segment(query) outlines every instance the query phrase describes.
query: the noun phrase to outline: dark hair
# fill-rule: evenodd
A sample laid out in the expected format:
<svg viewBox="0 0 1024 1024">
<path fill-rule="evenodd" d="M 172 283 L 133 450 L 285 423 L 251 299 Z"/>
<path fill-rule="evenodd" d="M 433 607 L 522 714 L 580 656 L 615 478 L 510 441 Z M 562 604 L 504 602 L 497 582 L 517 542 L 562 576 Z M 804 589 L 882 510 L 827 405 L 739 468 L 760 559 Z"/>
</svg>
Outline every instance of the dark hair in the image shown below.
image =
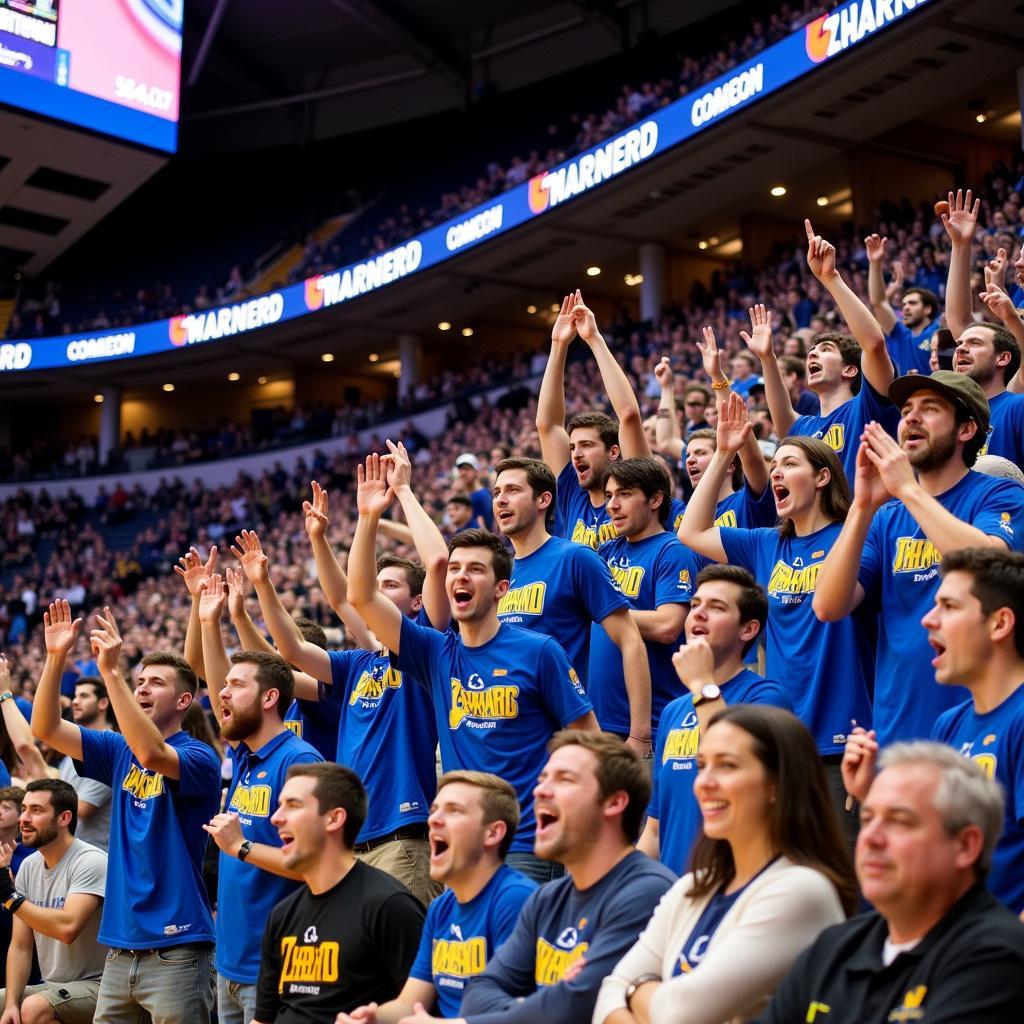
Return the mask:
<svg viewBox="0 0 1024 1024">
<path fill-rule="evenodd" d="M 386 554 L 377 559 L 376 570 L 378 574 L 385 568 L 396 567 L 402 569 L 405 573 L 408 586 L 413 597 L 421 595 L 426 575 L 425 569 L 419 564 L 411 560 L 391 554 Z"/>
<path fill-rule="evenodd" d="M 743 654 L 747 653 L 764 633 L 769 611 L 769 605 L 766 591 L 748 570 L 738 565 L 711 563 L 699 571 L 694 583 L 694 595 L 704 582 L 721 581 L 735 585 L 739 590 L 737 605 L 741 625 L 751 621 L 757 621 L 759 627 L 758 632 L 743 648 Z"/>
<path fill-rule="evenodd" d="M 841 357 L 843 366 L 854 366 L 858 371 L 857 375 L 850 383 L 852 394 L 859 393 L 862 383 L 861 361 L 862 357 L 862 349 L 855 339 L 838 332 L 825 332 L 815 336 L 812 347 L 824 343 L 832 343 L 837 349 Z"/>
<path fill-rule="evenodd" d="M 152 666 L 165 666 L 174 668 L 177 674 L 176 691 L 179 696 L 187 692 L 194 697 L 198 690 L 198 679 L 196 673 L 180 655 L 171 652 L 155 651 L 146 654 L 141 660 L 140 664 L 144 668 Z"/>
<path fill-rule="evenodd" d="M 972 326 L 984 327 L 992 332 L 994 352 L 997 356 L 1004 352 L 1010 353 L 1010 360 L 1004 368 L 1004 385 L 1008 385 L 1016 375 L 1021 365 L 1021 351 L 1019 343 L 1012 333 L 1003 325 L 990 322 L 982 322 Z"/>
<path fill-rule="evenodd" d="M 296 617 L 295 624 L 304 640 L 324 650 L 327 650 L 328 644 L 326 634 L 323 628 L 320 624 L 309 618 L 303 617 Z"/>
<path fill-rule="evenodd" d="M 688 446 L 691 440 L 710 440 L 714 446 L 717 450 L 717 432 L 715 428 L 709 427 L 703 427 L 690 432 L 685 439 Z M 732 460 L 731 485 L 734 491 L 738 491 L 744 484 L 742 465 L 738 456 Z"/>
<path fill-rule="evenodd" d="M 346 810 L 346 818 L 342 832 L 342 839 L 345 846 L 350 849 L 354 847 L 356 838 L 366 819 L 368 807 L 366 791 L 358 775 L 348 767 L 331 762 L 293 764 L 289 769 L 286 778 L 301 777 L 313 777 L 316 781 L 312 794 L 316 798 L 320 815 L 326 814 L 337 807 Z"/>
<path fill-rule="evenodd" d="M 231 658 L 232 665 L 251 664 L 257 666 L 255 676 L 258 686 L 258 692 L 261 697 L 271 689 L 276 689 L 278 693 L 276 709 L 282 721 L 294 698 L 294 674 L 292 669 L 279 655 L 261 651 L 247 651 L 243 650 L 234 652 Z"/>
<path fill-rule="evenodd" d="M 857 889 L 849 853 L 841 833 L 816 744 L 808 729 L 790 712 L 773 706 L 737 704 L 724 708 L 712 717 L 707 732 L 720 722 L 732 723 L 752 737 L 754 752 L 775 787 L 775 800 L 770 806 L 769 832 L 772 850 L 797 864 L 818 870 L 833 883 L 847 916 L 855 911 L 858 902 Z M 699 897 L 713 892 L 734 878 L 735 866 L 731 847 L 727 841 L 709 838 L 702 831 L 693 850 L 691 869 L 695 874 L 690 896 Z"/>
<path fill-rule="evenodd" d="M 480 771 L 462 769 L 446 772 L 437 780 L 437 793 L 446 785 L 458 783 L 469 785 L 481 791 L 480 800 L 486 825 L 500 820 L 506 824 L 506 833 L 498 849 L 499 858 L 504 859 L 515 837 L 520 819 L 520 808 L 515 790 L 510 783 L 496 775 Z"/>
<path fill-rule="evenodd" d="M 972 576 L 971 594 L 979 601 L 983 614 L 987 616 L 1002 608 L 1008 608 L 1014 615 L 1014 645 L 1018 656 L 1024 658 L 1024 554 L 1004 549 L 984 548 L 965 548 L 945 554 L 939 568 L 943 577 L 952 572 L 962 572 Z"/>
<path fill-rule="evenodd" d="M 6 787 L 0 788 L 0 803 L 5 801 L 14 803 L 19 806 L 23 799 L 25 790 L 21 787 L 12 785 Z"/>
<path fill-rule="evenodd" d="M 795 356 L 781 356 L 778 361 L 784 375 L 797 373 L 802 381 L 806 380 L 806 361 Z"/>
<path fill-rule="evenodd" d="M 619 445 L 618 430 L 618 424 L 605 414 L 597 412 L 586 412 L 577 414 L 571 417 L 566 426 L 567 433 L 571 435 L 574 430 L 581 428 L 592 428 L 597 430 L 601 441 L 607 449 Z"/>
<path fill-rule="evenodd" d="M 75 684 L 76 690 L 78 686 L 87 685 L 92 687 L 97 700 L 106 699 L 109 701 L 109 694 L 101 678 L 93 676 L 83 676 L 76 680 Z"/>
<path fill-rule="evenodd" d="M 626 839 L 634 845 L 638 839 L 651 795 L 651 777 L 637 754 L 616 736 L 609 733 L 566 729 L 555 733 L 547 745 L 549 754 L 563 747 L 574 745 L 581 746 L 594 755 L 597 762 L 596 776 L 599 784 L 599 796 L 602 801 L 620 791 L 627 793 L 628 803 L 622 815 L 621 825 Z"/>
<path fill-rule="evenodd" d="M 694 382 L 689 384 L 684 388 L 683 397 L 684 403 L 687 396 L 692 393 L 699 393 L 704 400 L 706 406 L 712 399 L 712 394 L 707 387 L 699 383 Z"/>
<path fill-rule="evenodd" d="M 650 457 L 634 457 L 613 461 L 604 475 L 603 486 L 606 490 L 609 479 L 614 478 L 620 486 L 640 490 L 648 500 L 652 499 L 660 493 L 663 499 L 655 511 L 662 526 L 666 525 L 668 519 L 672 494 L 672 484 L 667 472 L 661 463 Z"/>
<path fill-rule="evenodd" d="M 805 436 L 795 436 L 789 435 L 780 442 L 776 454 L 785 446 L 793 446 L 803 451 L 812 468 L 816 473 L 824 469 L 830 470 L 830 481 L 820 493 L 821 512 L 832 522 L 842 522 L 848 514 L 851 504 L 851 495 L 845 472 L 834 450 L 822 440 Z M 795 529 L 792 519 L 787 517 L 781 520 L 777 529 L 781 537 L 787 538 L 795 535 Z"/>
<path fill-rule="evenodd" d="M 922 304 L 931 308 L 931 314 L 933 319 L 940 313 L 940 305 L 939 300 L 935 293 L 929 289 L 917 286 L 913 286 L 905 289 L 903 293 L 904 297 L 909 295 L 916 294 L 921 298 Z"/>
<path fill-rule="evenodd" d="M 223 759 L 224 752 L 211 725 L 211 719 L 199 703 L 194 700 L 188 707 L 183 715 L 181 725 L 182 729 L 194 738 L 204 743 L 216 752 L 219 758 Z"/>
<path fill-rule="evenodd" d="M 461 531 L 453 536 L 449 543 L 449 555 L 458 548 L 481 547 L 492 552 L 492 564 L 496 582 L 511 579 L 512 563 L 512 557 L 498 536 L 487 530 L 476 528 Z"/>
<path fill-rule="evenodd" d="M 544 493 L 550 493 L 552 499 L 545 512 L 545 522 L 548 527 L 554 521 L 557 484 L 555 476 L 546 463 L 540 460 L 526 457 L 517 456 L 504 459 L 495 465 L 493 472 L 495 480 L 505 471 L 522 470 L 525 474 L 534 499 L 538 498 Z"/>
<path fill-rule="evenodd" d="M 41 791 L 49 792 L 56 817 L 68 810 L 72 814 L 68 829 L 73 836 L 76 830 L 78 818 L 78 794 L 71 784 L 61 779 L 44 778 L 31 781 L 25 787 L 24 794 Z"/>
<path fill-rule="evenodd" d="M 451 504 L 453 503 L 463 505 L 468 508 L 472 509 L 472 501 L 469 496 L 462 493 L 451 494 L 446 500 L 444 504 Z"/>
</svg>

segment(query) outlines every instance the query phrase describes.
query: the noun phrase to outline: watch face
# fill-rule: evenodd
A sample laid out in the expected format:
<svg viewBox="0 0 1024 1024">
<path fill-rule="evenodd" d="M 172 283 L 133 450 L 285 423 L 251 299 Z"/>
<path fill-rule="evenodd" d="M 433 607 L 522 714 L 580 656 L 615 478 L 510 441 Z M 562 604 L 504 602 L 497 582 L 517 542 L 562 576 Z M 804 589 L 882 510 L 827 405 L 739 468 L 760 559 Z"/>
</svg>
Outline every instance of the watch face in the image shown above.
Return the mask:
<svg viewBox="0 0 1024 1024">
<path fill-rule="evenodd" d="M 720 695 L 720 688 L 714 684 L 710 684 L 702 688 L 701 695 L 703 699 L 708 700 L 717 699 Z"/>
</svg>

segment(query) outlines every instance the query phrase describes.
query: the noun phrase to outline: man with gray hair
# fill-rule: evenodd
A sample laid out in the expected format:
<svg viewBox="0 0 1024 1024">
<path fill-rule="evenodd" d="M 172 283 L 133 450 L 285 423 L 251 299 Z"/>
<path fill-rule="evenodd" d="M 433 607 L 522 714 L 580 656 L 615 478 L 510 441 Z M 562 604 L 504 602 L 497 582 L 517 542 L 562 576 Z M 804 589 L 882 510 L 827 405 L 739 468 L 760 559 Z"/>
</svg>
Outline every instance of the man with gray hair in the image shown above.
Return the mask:
<svg viewBox="0 0 1024 1024">
<path fill-rule="evenodd" d="M 796 963 L 760 1019 L 761 1024 L 866 1024 L 909 1021 L 1019 1023 L 1024 994 L 1024 926 L 986 890 L 984 883 L 1004 816 L 1001 787 L 976 763 L 943 744 L 921 741 L 895 744 L 881 752 L 880 768 L 862 804 L 856 859 L 857 880 L 874 911 L 827 929 Z"/>
</svg>

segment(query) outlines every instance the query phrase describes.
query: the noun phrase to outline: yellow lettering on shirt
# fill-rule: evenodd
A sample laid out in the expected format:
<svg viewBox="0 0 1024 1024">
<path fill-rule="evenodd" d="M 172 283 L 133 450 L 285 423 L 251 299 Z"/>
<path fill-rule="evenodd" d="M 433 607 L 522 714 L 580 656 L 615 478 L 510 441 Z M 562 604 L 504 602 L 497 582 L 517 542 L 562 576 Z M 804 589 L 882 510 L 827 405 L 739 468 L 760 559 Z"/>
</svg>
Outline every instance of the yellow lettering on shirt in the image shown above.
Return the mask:
<svg viewBox="0 0 1024 1024">
<path fill-rule="evenodd" d="M 995 755 L 990 753 L 981 753 L 971 758 L 985 773 L 989 779 L 995 779 L 997 764 L 997 759 Z"/>
<path fill-rule="evenodd" d="M 442 974 L 459 977 L 468 977 L 482 973 L 486 965 L 486 940 L 481 936 L 462 941 L 437 939 L 432 942 L 432 974 L 437 975 Z"/>
<path fill-rule="evenodd" d="M 595 550 L 602 544 L 618 536 L 617 532 L 613 524 L 607 521 L 596 528 L 587 526 L 583 521 L 578 519 L 572 529 L 571 536 L 572 542 L 588 546 Z"/>
<path fill-rule="evenodd" d="M 887 1019 L 892 1024 L 906 1024 L 906 1022 L 921 1020 L 926 1012 L 921 1008 L 928 989 L 926 985 L 919 985 L 906 993 L 900 1006 L 891 1011 Z"/>
<path fill-rule="evenodd" d="M 831 448 L 837 452 L 842 452 L 845 442 L 845 426 L 841 423 L 836 423 L 831 426 L 823 436 L 822 440 Z"/>
<path fill-rule="evenodd" d="M 791 566 L 780 559 L 772 569 L 767 589 L 770 596 L 781 594 L 798 594 L 813 593 L 816 588 L 816 584 L 822 563 L 821 562 L 802 567 Z"/>
<path fill-rule="evenodd" d="M 673 729 L 669 733 L 664 747 L 662 764 L 671 759 L 692 758 L 696 757 L 699 744 L 699 725 L 694 727 Z"/>
<path fill-rule="evenodd" d="M 302 738 L 302 720 L 288 720 L 284 722 L 285 727 L 291 731 L 300 738 Z"/>
<path fill-rule="evenodd" d="M 546 582 L 536 582 L 509 590 L 499 602 L 497 614 L 523 614 L 538 615 L 543 614 L 546 589 Z"/>
<path fill-rule="evenodd" d="M 452 705 L 449 714 L 449 728 L 453 730 L 458 728 L 465 718 L 480 720 L 505 719 L 514 719 L 518 717 L 518 698 L 519 687 L 514 685 L 497 685 L 478 690 L 466 689 L 459 679 L 451 678 Z"/>
<path fill-rule="evenodd" d="M 399 689 L 402 684 L 402 673 L 394 668 L 389 666 L 382 675 L 375 679 L 373 672 L 364 671 L 357 682 L 349 701 L 350 706 L 355 704 L 358 699 L 379 699 L 388 688 Z"/>
<path fill-rule="evenodd" d="M 831 1013 L 831 1006 L 817 1001 L 813 1001 L 809 1004 L 805 1020 L 805 1024 L 814 1024 L 819 1013 L 824 1015 Z"/>
<path fill-rule="evenodd" d="M 339 977 L 340 944 L 331 940 L 315 945 L 298 945 L 298 936 L 284 936 L 281 940 L 282 965 L 279 980 L 278 992 L 282 993 L 286 984 L 293 983 L 319 984 L 337 982 Z"/>
<path fill-rule="evenodd" d="M 132 763 L 127 775 L 122 782 L 122 788 L 141 800 L 146 800 L 161 795 L 164 791 L 164 780 L 162 775 L 151 773 Z"/>
<path fill-rule="evenodd" d="M 902 537 L 897 540 L 895 553 L 892 565 L 892 573 L 914 572 L 929 568 L 942 561 L 941 555 L 930 540 L 923 538 Z"/>
<path fill-rule="evenodd" d="M 569 968 L 583 957 L 590 945 L 586 942 L 578 943 L 571 949 L 561 949 L 551 944 L 542 938 L 538 938 L 536 944 L 535 971 L 535 983 L 539 986 L 552 986 L 562 981 Z"/>
<path fill-rule="evenodd" d="M 267 817 L 271 812 L 271 787 L 267 785 L 257 785 L 249 786 L 238 784 L 232 796 L 229 809 L 248 816 Z"/>
<path fill-rule="evenodd" d="M 641 566 L 627 567 L 621 567 L 609 564 L 609 568 L 613 577 L 625 596 L 635 598 L 639 595 L 640 586 L 645 573 L 645 568 Z"/>
<path fill-rule="evenodd" d="M 738 526 L 737 517 L 734 509 L 727 509 L 715 519 L 714 524 L 717 527 L 729 527 L 734 528 Z"/>
</svg>

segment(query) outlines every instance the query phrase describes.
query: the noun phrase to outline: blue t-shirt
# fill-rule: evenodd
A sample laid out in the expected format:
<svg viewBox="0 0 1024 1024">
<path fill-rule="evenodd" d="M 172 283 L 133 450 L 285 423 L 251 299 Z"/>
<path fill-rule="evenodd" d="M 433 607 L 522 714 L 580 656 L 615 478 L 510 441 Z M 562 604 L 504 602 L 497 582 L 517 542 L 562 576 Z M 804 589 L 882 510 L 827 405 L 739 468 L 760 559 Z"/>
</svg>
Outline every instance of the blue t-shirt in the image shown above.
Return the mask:
<svg viewBox="0 0 1024 1024">
<path fill-rule="evenodd" d="M 944 713 L 935 724 L 931 739 L 950 745 L 981 766 L 989 777 L 997 780 L 1005 795 L 1005 812 L 1003 829 L 994 851 L 991 871 L 987 880 L 989 890 L 1017 916 L 1024 910 L 1024 780 L 1024 684 L 1001 704 L 985 714 L 977 713 L 971 700 Z"/>
<path fill-rule="evenodd" d="M 928 737 L 939 715 L 968 698 L 964 688 L 936 684 L 931 663 L 933 653 L 920 619 L 931 609 L 940 583 L 939 568 L 941 556 L 902 502 L 893 500 L 880 507 L 873 518 L 861 557 L 858 579 L 879 610 L 873 710 L 873 720 L 880 744 Z M 970 470 L 955 486 L 935 498 L 947 511 L 986 534 L 1004 539 L 1012 549 L 1020 550 L 1024 541 L 1024 488 L 1014 481 L 989 477 Z"/>
<path fill-rule="evenodd" d="M 988 454 L 1000 456 L 1008 459 L 1024 471 L 1024 395 L 1005 391 L 989 399 L 990 415 L 990 426 L 985 446 L 979 454 Z"/>
<path fill-rule="evenodd" d="M 179 755 L 180 776 L 177 781 L 141 767 L 121 733 L 80 728 L 83 760 L 74 762 L 78 774 L 112 787 L 112 804 L 106 892 L 98 936 L 100 943 L 117 948 L 148 949 L 215 941 L 214 927 L 201 872 L 208 834 L 201 828 L 218 812 L 221 792 L 219 758 L 213 749 L 182 730 L 164 739 Z"/>
<path fill-rule="evenodd" d="M 636 542 L 618 537 L 602 545 L 597 555 L 605 560 L 631 610 L 650 611 L 669 604 L 689 605 L 699 567 L 694 554 L 671 533 L 666 531 Z M 592 626 L 588 693 L 602 730 L 627 736 L 630 728 L 629 705 L 625 686 L 621 653 L 602 627 L 595 622 Z M 682 633 L 671 643 L 645 642 L 651 678 L 652 728 L 656 731 L 661 713 L 666 704 L 680 695 L 682 688 L 671 661 L 672 656 L 684 639 Z"/>
<path fill-rule="evenodd" d="M 687 693 L 671 702 L 664 710 L 657 736 L 652 777 L 653 787 L 647 814 L 658 821 L 660 861 L 680 875 L 686 870 L 692 848 L 702 829 L 702 815 L 692 789 L 697 772 L 696 757 L 700 740 L 699 725 L 691 694 Z M 793 703 L 787 690 L 775 681 L 763 678 L 748 669 L 744 669 L 720 687 L 725 704 L 766 704 L 793 711 Z"/>
<path fill-rule="evenodd" d="M 458 1018 L 463 993 L 470 978 L 481 973 L 496 951 L 510 935 L 525 901 L 537 888 L 537 884 L 503 863 L 481 891 L 464 905 L 458 902 L 453 891 L 448 889 L 429 905 L 416 959 L 410 971 L 410 977 L 432 983 L 437 993 L 436 1017 Z"/>
<path fill-rule="evenodd" d="M 331 651 L 332 686 L 323 690 L 323 699 L 339 709 L 340 722 L 333 759 L 352 768 L 362 779 L 368 794 L 368 815 L 357 841 L 363 842 L 395 832 L 398 828 L 425 821 L 436 789 L 436 761 L 437 733 L 430 696 L 423 687 L 414 685 L 405 674 L 392 666 L 388 654 L 361 650 Z"/>
<path fill-rule="evenodd" d="M 827 416 L 799 416 L 788 433 L 792 436 L 809 436 L 821 439 L 836 452 L 843 466 L 851 486 L 855 476 L 857 452 L 859 448 L 861 436 L 868 422 L 877 421 L 891 436 L 896 437 L 901 413 L 888 398 L 875 391 L 865 378 L 859 392 Z"/>
<path fill-rule="evenodd" d="M 601 544 L 617 535 L 606 508 L 606 502 L 596 507 L 591 502 L 589 493 L 580 486 L 576 472 L 570 459 L 557 478 L 555 525 L 551 533 L 577 544 L 581 544 L 596 550 Z"/>
<path fill-rule="evenodd" d="M 766 486 L 761 495 L 756 495 L 745 481 L 743 487 L 717 502 L 715 525 L 721 527 L 731 527 L 745 529 L 774 526 L 778 518 L 773 493 L 770 486 Z"/>
<path fill-rule="evenodd" d="M 483 487 L 473 491 L 470 495 L 473 519 L 470 525 L 476 528 L 478 516 L 483 522 L 484 528 L 491 530 L 493 526 L 493 498 L 489 488 Z"/>
<path fill-rule="evenodd" d="M 669 514 L 667 520 L 666 529 L 673 533 L 677 533 L 686 509 L 686 503 L 677 498 L 670 499 Z"/>
<path fill-rule="evenodd" d="M 298 737 L 316 749 L 324 760 L 334 760 L 337 749 L 340 724 L 340 710 L 337 704 L 325 701 L 314 701 L 294 699 L 288 709 L 284 719 L 286 727 Z"/>
<path fill-rule="evenodd" d="M 32 712 L 33 704 L 22 696 L 15 695 L 13 700 L 27 722 L 31 723 Z"/>
<path fill-rule="evenodd" d="M 753 374 L 745 379 L 733 379 L 731 382 L 731 390 L 745 398 L 749 395 L 750 390 L 755 386 L 764 386 L 764 378 L 759 375 Z"/>
<path fill-rule="evenodd" d="M 563 649 L 587 689 L 587 674 L 590 657 L 591 624 L 628 605 L 602 558 L 586 547 L 557 537 L 551 537 L 531 555 L 514 560 L 509 590 L 499 602 L 498 617 L 502 622 L 553 637 Z"/>
<path fill-rule="evenodd" d="M 925 375 L 931 374 L 930 362 L 932 337 L 941 324 L 941 318 L 936 318 L 924 327 L 922 331 L 916 335 L 901 322 L 897 322 L 893 329 L 885 338 L 886 347 L 899 375 L 915 372 Z M 856 441 L 859 446 L 859 433 Z"/>
<path fill-rule="evenodd" d="M 3 761 L 0 761 L 0 788 L 10 787 L 12 783 L 12 780 L 8 769 L 6 765 Z"/>
<path fill-rule="evenodd" d="M 467 647 L 452 629 L 442 633 L 403 618 L 399 654 L 391 653 L 392 663 L 429 691 L 432 698 L 444 770 L 469 769 L 495 773 L 514 786 L 521 809 L 520 826 L 510 848 L 514 851 L 532 851 L 535 826 L 532 789 L 547 759 L 547 743 L 553 733 L 592 711 L 583 687 L 562 648 L 550 637 L 502 623 L 491 641 L 476 647 Z"/>
<path fill-rule="evenodd" d="M 216 929 L 216 969 L 229 980 L 255 985 L 259 974 L 263 930 L 273 907 L 297 888 L 300 883 L 266 871 L 221 851 L 219 857 Z M 280 842 L 276 827 L 269 824 L 291 765 L 319 762 L 323 759 L 318 751 L 287 729 L 255 751 L 250 751 L 244 742 L 228 750 L 234 767 L 226 805 L 227 811 L 237 813 L 244 839 L 279 848 Z"/>
<path fill-rule="evenodd" d="M 820 623 L 811 607 L 821 566 L 841 530 L 841 523 L 833 523 L 808 536 L 782 538 L 776 529 L 741 530 L 722 528 L 719 535 L 729 563 L 745 566 L 768 591 L 769 615 L 766 633 L 766 671 L 769 677 L 782 681 L 791 695 L 795 713 L 813 734 L 822 755 L 842 753 L 853 720 L 867 728 L 870 720 L 868 684 L 870 677 L 870 653 L 861 615 L 848 616 L 835 623 Z"/>
</svg>

